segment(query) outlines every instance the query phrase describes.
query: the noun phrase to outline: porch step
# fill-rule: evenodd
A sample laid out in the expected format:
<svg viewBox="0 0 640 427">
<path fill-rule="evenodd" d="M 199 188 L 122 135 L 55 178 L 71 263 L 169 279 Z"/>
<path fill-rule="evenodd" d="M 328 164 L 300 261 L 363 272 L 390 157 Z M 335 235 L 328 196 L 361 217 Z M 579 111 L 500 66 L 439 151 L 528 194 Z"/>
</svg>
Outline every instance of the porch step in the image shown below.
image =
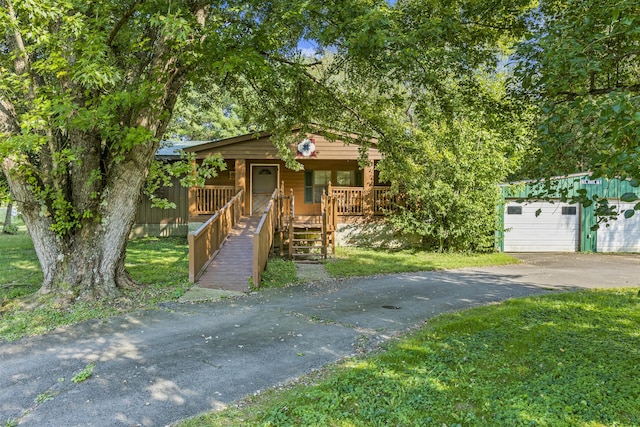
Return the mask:
<svg viewBox="0 0 640 427">
<path fill-rule="evenodd" d="M 318 263 L 324 259 L 321 229 L 313 226 L 306 227 L 296 227 L 293 232 L 293 237 L 289 243 L 292 247 L 292 259 L 296 262 Z"/>
</svg>

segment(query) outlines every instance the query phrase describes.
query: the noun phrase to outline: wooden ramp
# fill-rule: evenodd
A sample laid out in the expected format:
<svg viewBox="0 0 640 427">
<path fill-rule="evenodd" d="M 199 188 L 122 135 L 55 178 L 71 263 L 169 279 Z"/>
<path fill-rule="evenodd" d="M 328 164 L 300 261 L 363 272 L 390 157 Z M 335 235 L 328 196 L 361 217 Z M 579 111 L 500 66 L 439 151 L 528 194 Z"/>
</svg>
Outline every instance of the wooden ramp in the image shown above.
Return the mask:
<svg viewBox="0 0 640 427">
<path fill-rule="evenodd" d="M 222 246 L 198 281 L 199 287 L 244 292 L 249 292 L 249 281 L 253 274 L 253 234 L 260 220 L 259 216 L 253 217 L 242 217 L 230 233 Z"/>
</svg>

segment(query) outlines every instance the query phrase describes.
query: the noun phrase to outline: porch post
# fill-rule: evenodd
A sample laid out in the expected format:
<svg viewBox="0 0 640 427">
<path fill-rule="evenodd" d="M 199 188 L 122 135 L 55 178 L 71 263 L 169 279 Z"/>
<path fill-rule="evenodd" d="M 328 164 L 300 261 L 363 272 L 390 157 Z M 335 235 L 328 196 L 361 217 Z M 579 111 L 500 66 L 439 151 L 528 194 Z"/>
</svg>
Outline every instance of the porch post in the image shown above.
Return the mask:
<svg viewBox="0 0 640 427">
<path fill-rule="evenodd" d="M 235 159 L 235 192 L 237 193 L 240 189 L 244 190 L 244 196 L 242 204 L 242 211 L 245 215 L 250 214 L 246 211 L 249 209 L 248 197 L 250 197 L 246 183 L 246 159 Z"/>
<path fill-rule="evenodd" d="M 364 167 L 363 174 L 363 191 L 364 195 L 363 206 L 363 213 L 366 217 L 374 214 L 374 166 L 370 165 Z"/>
<path fill-rule="evenodd" d="M 197 211 L 197 199 L 196 201 L 197 193 L 197 189 L 194 185 L 188 188 L 188 215 L 190 218 L 195 216 L 199 214 Z M 192 174 L 195 176 L 197 173 L 197 161 L 194 159 L 191 163 L 193 169 Z"/>
</svg>

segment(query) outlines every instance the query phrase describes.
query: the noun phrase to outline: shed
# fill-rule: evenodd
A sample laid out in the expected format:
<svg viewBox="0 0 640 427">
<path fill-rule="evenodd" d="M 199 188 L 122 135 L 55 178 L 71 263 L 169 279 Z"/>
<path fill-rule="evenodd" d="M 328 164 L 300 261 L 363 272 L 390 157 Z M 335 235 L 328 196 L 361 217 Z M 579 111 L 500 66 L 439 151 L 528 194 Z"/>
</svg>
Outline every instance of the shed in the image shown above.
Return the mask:
<svg viewBox="0 0 640 427">
<path fill-rule="evenodd" d="M 538 181 L 525 181 L 502 185 L 502 203 L 499 210 L 499 223 L 497 237 L 497 247 L 503 252 L 640 252 L 640 213 L 635 214 L 629 218 L 625 218 L 624 211 L 633 210 L 637 202 L 626 202 L 619 200 L 624 193 L 634 193 L 640 196 L 640 188 L 633 187 L 629 180 L 593 178 L 586 173 L 562 177 L 552 178 L 552 185 L 555 190 L 548 199 L 536 199 L 536 195 L 540 194 L 544 184 Z M 583 191 L 590 200 L 594 196 L 606 198 L 618 214 L 618 219 L 601 225 L 595 230 L 594 227 L 598 222 L 595 203 L 586 207 L 569 201 Z M 566 198 L 561 197 L 563 188 L 566 192 Z"/>
</svg>

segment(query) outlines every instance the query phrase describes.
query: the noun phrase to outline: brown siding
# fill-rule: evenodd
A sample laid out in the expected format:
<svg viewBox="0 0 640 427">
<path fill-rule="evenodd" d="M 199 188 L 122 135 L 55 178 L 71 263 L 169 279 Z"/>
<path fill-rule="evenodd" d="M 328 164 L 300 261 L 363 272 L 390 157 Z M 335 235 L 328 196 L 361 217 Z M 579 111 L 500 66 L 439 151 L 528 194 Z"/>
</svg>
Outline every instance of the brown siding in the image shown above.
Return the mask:
<svg viewBox="0 0 640 427">
<path fill-rule="evenodd" d="M 163 187 L 162 192 L 159 196 L 165 197 L 169 201 L 175 203 L 176 209 L 163 209 L 151 206 L 151 201 L 144 195 L 136 213 L 135 225 L 132 230 L 132 237 L 155 236 L 168 236 L 177 235 L 186 236 L 188 232 L 188 189 L 181 186 L 178 180 L 174 180 L 172 187 Z"/>
</svg>

